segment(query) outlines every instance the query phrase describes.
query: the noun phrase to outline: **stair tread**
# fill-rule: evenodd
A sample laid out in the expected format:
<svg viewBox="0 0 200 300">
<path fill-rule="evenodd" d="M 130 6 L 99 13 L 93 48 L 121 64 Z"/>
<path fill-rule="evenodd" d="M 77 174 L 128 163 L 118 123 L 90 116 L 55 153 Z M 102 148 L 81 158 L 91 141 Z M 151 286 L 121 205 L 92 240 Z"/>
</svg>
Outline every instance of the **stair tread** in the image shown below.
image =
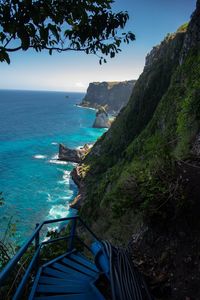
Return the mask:
<svg viewBox="0 0 200 300">
<path fill-rule="evenodd" d="M 87 267 L 84 266 L 78 263 L 73 261 L 69 258 L 64 258 L 60 261 L 69 267 L 79 271 L 92 277 L 96 277 L 97 273 L 97 272 L 87 268 Z"/>
<path fill-rule="evenodd" d="M 63 294 L 74 293 L 74 294 L 78 292 L 78 293 L 89 292 L 87 291 L 91 290 L 91 286 L 88 284 L 77 284 L 79 283 L 74 284 L 68 283 L 69 284 L 58 285 L 60 286 L 48 285 L 44 285 L 42 284 L 37 287 L 36 293 L 44 293 Z"/>
<path fill-rule="evenodd" d="M 64 274 L 70 274 L 77 275 L 81 277 L 94 278 L 96 278 L 97 274 L 96 272 L 96 274 L 92 273 L 82 270 L 78 269 L 74 269 L 72 266 L 66 265 L 64 261 L 59 262 L 61 263 L 56 263 L 52 265 L 53 268 L 58 270 Z"/>
<path fill-rule="evenodd" d="M 87 274 L 81 272 L 61 263 L 55 263 L 54 265 L 53 263 L 52 270 L 57 270 L 62 273 L 64 278 L 67 276 L 68 276 L 72 275 L 76 277 L 78 276 L 80 278 L 94 278 L 94 277 Z"/>
<path fill-rule="evenodd" d="M 44 267 L 42 274 L 46 274 L 51 276 L 54 277 L 59 278 L 66 279 L 66 273 L 64 273 L 58 270 L 54 269 L 50 267 L 46 267 L 45 269 Z"/>
<path fill-rule="evenodd" d="M 93 292 L 89 292 L 91 293 L 79 294 L 75 294 L 61 295 L 51 296 L 47 296 L 35 297 L 34 300 L 96 300 L 101 299 Z"/>
<path fill-rule="evenodd" d="M 86 267 L 94 271 L 95 272 L 99 272 L 99 271 L 95 265 L 95 264 L 90 261 L 89 260 L 85 258 L 80 255 L 76 254 L 72 253 L 74 254 L 72 254 L 68 257 L 71 258 L 75 261 L 82 264 Z"/>
<path fill-rule="evenodd" d="M 93 264 L 91 260 L 84 255 L 83 253 L 79 252 L 76 252 L 72 253 L 69 255 L 74 254 L 79 257 L 82 258 L 88 262 Z M 95 265 L 95 264 L 94 263 L 94 265 Z"/>
<path fill-rule="evenodd" d="M 66 276 L 66 278 L 57 278 L 45 276 L 41 276 L 39 280 L 39 284 L 43 284 L 56 285 L 62 285 L 64 283 L 78 283 L 76 282 L 80 283 L 80 282 L 84 284 L 86 284 L 84 283 L 89 281 L 86 279 L 81 278 L 81 279 L 76 277 L 72 277 L 70 274 L 70 276 Z"/>
</svg>

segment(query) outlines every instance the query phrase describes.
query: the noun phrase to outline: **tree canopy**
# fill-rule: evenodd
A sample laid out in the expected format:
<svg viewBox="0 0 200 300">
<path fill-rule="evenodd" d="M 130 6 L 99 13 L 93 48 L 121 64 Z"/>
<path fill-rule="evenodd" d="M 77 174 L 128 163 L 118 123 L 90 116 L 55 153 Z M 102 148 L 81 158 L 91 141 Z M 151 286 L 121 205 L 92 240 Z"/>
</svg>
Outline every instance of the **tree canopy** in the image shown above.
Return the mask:
<svg viewBox="0 0 200 300">
<path fill-rule="evenodd" d="M 122 32 L 126 24 L 129 17 L 127 12 L 122 12 L 114 13 L 111 6 L 114 0 L 11 0 L 0 0 L 0 61 L 5 61 L 10 64 L 9 53 L 20 50 L 26 51 L 31 48 L 37 51 L 48 50 L 50 55 L 54 51 L 62 52 L 65 51 L 82 51 L 88 54 L 93 54 L 98 55 L 101 63 L 106 61 L 105 56 L 113 57 L 120 51 L 120 46 L 122 42 L 127 43 L 135 39 L 135 35 L 131 32 L 126 33 Z"/>
</svg>

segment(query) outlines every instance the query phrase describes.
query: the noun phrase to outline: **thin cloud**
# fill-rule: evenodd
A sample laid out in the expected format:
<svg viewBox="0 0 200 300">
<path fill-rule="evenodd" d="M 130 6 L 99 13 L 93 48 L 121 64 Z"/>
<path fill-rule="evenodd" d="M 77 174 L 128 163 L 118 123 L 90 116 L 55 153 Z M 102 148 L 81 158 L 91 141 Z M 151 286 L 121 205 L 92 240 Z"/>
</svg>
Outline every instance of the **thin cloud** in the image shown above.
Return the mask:
<svg viewBox="0 0 200 300">
<path fill-rule="evenodd" d="M 86 88 L 85 84 L 81 82 L 76 82 L 75 85 L 76 87 L 81 88 Z"/>
</svg>

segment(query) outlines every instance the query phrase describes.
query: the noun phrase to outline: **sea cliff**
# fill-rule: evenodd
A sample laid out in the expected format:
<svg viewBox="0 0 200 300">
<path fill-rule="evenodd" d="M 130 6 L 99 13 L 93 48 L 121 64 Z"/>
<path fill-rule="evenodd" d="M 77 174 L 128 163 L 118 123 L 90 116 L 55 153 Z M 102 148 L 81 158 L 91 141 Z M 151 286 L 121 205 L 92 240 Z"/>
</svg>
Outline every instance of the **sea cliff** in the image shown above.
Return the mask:
<svg viewBox="0 0 200 300">
<path fill-rule="evenodd" d="M 82 101 L 80 105 L 86 107 L 99 108 L 99 106 L 106 106 L 108 112 L 111 113 L 117 114 L 127 103 L 131 95 L 133 88 L 135 84 L 136 80 L 129 80 L 131 81 L 115 82 L 93 82 L 89 84 L 86 95 Z"/>
<path fill-rule="evenodd" d="M 199 280 L 200 274 L 198 253 L 200 245 L 199 197 L 200 163 L 199 148 L 200 118 L 200 1 L 197 0 L 197 8 L 188 25 L 181 26 L 176 33 L 168 35 L 158 46 L 154 47 L 146 59 L 146 64 L 143 72 L 135 85 L 128 104 L 119 114 L 109 130 L 97 142 L 84 160 L 79 171 L 79 181 L 84 189 L 83 197 L 81 203 L 81 215 L 88 220 L 97 234 L 117 244 L 128 244 L 134 259 L 140 269 L 148 278 L 155 296 L 161 299 L 200 299 Z"/>
</svg>

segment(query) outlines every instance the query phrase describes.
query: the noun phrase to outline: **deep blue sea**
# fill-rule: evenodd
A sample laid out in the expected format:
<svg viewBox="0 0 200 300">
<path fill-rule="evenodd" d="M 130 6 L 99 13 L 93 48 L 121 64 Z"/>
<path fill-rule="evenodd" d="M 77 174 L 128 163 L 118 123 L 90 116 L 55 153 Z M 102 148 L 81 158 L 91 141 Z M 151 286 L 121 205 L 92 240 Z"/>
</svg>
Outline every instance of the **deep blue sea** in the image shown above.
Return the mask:
<svg viewBox="0 0 200 300">
<path fill-rule="evenodd" d="M 20 243 L 26 239 L 35 227 L 35 224 L 47 219 L 63 217 L 74 214 L 75 210 L 69 209 L 69 203 L 76 194 L 78 189 L 70 178 L 70 173 L 74 164 L 57 161 L 58 147 L 58 143 L 63 143 L 69 147 L 77 147 L 89 142 L 94 142 L 106 130 L 91 128 L 95 117 L 95 111 L 88 109 L 77 107 L 76 104 L 80 102 L 85 94 L 81 93 L 46 92 L 18 91 L 8 91 L 0 90 L 0 189 L 3 193 L 5 204 L 0 209 L 0 238 L 4 233 L 10 218 L 16 225 L 17 231 L 15 236 L 15 240 Z"/>
</svg>

